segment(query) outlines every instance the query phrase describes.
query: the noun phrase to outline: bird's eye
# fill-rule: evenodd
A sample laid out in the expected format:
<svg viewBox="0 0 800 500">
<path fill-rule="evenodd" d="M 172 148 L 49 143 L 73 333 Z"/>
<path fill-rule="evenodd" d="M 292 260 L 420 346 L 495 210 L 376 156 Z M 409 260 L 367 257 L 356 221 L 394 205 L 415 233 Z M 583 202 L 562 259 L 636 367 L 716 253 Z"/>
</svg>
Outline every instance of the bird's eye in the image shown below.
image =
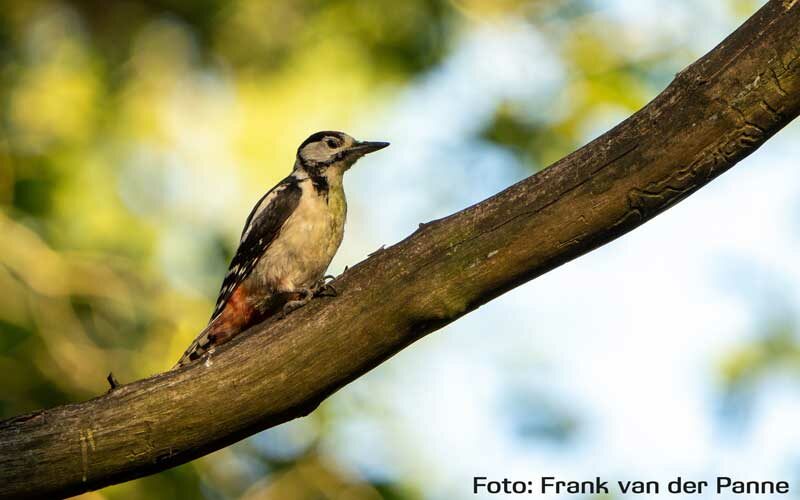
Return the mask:
<svg viewBox="0 0 800 500">
<path fill-rule="evenodd" d="M 334 139 L 327 139 L 325 142 L 326 144 L 329 148 L 334 149 L 338 147 L 338 142 Z"/>
</svg>

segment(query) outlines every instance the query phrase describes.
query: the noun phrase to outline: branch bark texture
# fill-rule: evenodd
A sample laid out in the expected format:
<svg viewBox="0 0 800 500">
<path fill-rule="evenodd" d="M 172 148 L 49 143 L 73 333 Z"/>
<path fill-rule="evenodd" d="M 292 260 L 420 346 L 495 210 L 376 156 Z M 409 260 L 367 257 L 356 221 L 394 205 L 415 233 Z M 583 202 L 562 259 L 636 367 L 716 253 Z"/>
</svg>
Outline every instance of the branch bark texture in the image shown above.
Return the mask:
<svg viewBox="0 0 800 500">
<path fill-rule="evenodd" d="M 339 297 L 319 299 L 281 321 L 266 321 L 212 354 L 212 364 L 200 363 L 120 387 L 109 394 L 82 403 L 63 406 L 0 422 L 0 498 L 67 496 L 149 474 L 189 461 L 264 429 L 310 413 L 325 398 L 419 338 L 451 322 L 501 294 L 631 230 L 688 196 L 755 150 L 800 113 L 800 0 L 772 0 L 711 52 L 678 74 L 673 82 L 647 106 L 610 131 L 545 170 L 468 209 L 424 225 L 411 236 L 350 269 L 335 282 Z"/>
</svg>

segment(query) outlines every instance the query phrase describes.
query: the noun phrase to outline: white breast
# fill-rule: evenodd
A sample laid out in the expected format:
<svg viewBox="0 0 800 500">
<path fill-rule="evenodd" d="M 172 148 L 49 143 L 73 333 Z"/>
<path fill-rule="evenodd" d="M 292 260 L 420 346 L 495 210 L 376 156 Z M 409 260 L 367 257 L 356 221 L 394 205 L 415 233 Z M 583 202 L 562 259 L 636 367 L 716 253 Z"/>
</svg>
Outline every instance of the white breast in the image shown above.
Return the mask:
<svg viewBox="0 0 800 500">
<path fill-rule="evenodd" d="M 331 185 L 327 197 L 317 193 L 310 180 L 300 181 L 302 193 L 298 206 L 284 224 L 278 236 L 258 263 L 254 273 L 262 286 L 272 290 L 287 291 L 310 286 L 322 277 L 342 241 L 346 214 L 346 202 L 341 184 Z"/>
</svg>

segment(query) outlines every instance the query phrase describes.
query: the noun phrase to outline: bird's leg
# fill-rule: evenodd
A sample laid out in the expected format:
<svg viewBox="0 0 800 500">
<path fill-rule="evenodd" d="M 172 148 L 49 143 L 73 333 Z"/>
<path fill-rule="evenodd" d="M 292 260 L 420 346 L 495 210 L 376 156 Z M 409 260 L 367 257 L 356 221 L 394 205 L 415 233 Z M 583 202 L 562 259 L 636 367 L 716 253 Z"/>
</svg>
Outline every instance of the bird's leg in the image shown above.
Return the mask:
<svg viewBox="0 0 800 500">
<path fill-rule="evenodd" d="M 326 275 L 315 283 L 310 287 L 305 287 L 299 288 L 293 291 L 293 295 L 298 297 L 291 300 L 287 301 L 283 307 L 279 317 L 284 318 L 291 312 L 304 306 L 315 297 L 322 296 L 337 296 L 338 294 L 335 288 L 328 281 L 336 278 L 330 275 Z"/>
<path fill-rule="evenodd" d="M 338 292 L 334 286 L 329 282 L 335 280 L 335 276 L 329 275 L 325 275 L 312 286 L 311 289 L 315 297 L 318 296 L 330 296 L 334 297 L 338 296 Z"/>
<path fill-rule="evenodd" d="M 290 313 L 306 305 L 314 296 L 314 291 L 310 288 L 299 288 L 293 291 L 293 295 L 300 297 L 298 298 L 290 300 L 285 303 L 279 316 L 279 319 L 283 319 Z"/>
</svg>

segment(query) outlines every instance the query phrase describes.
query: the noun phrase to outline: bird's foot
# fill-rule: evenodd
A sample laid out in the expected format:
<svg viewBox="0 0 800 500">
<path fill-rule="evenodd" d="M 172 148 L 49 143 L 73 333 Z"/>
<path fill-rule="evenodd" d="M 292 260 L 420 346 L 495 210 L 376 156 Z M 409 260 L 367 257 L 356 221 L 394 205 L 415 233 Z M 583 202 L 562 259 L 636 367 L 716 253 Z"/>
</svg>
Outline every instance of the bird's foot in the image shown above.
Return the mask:
<svg viewBox="0 0 800 500">
<path fill-rule="evenodd" d="M 311 288 L 312 291 L 315 297 L 321 296 L 325 296 L 334 297 L 338 296 L 338 292 L 334 286 L 329 282 L 335 280 L 335 276 L 330 275 L 326 275 L 315 283 Z"/>
<path fill-rule="evenodd" d="M 336 277 L 330 275 L 326 275 L 308 288 L 300 288 L 294 291 L 300 298 L 287 301 L 278 316 L 278 319 L 283 319 L 290 313 L 306 305 L 315 297 L 325 296 L 334 297 L 338 295 L 337 291 L 330 282 Z"/>
<path fill-rule="evenodd" d="M 313 288 L 301 288 L 294 291 L 294 293 L 297 293 L 301 298 L 287 301 L 284 305 L 278 317 L 279 319 L 283 319 L 292 312 L 304 306 L 314 298 L 315 292 Z"/>
</svg>

